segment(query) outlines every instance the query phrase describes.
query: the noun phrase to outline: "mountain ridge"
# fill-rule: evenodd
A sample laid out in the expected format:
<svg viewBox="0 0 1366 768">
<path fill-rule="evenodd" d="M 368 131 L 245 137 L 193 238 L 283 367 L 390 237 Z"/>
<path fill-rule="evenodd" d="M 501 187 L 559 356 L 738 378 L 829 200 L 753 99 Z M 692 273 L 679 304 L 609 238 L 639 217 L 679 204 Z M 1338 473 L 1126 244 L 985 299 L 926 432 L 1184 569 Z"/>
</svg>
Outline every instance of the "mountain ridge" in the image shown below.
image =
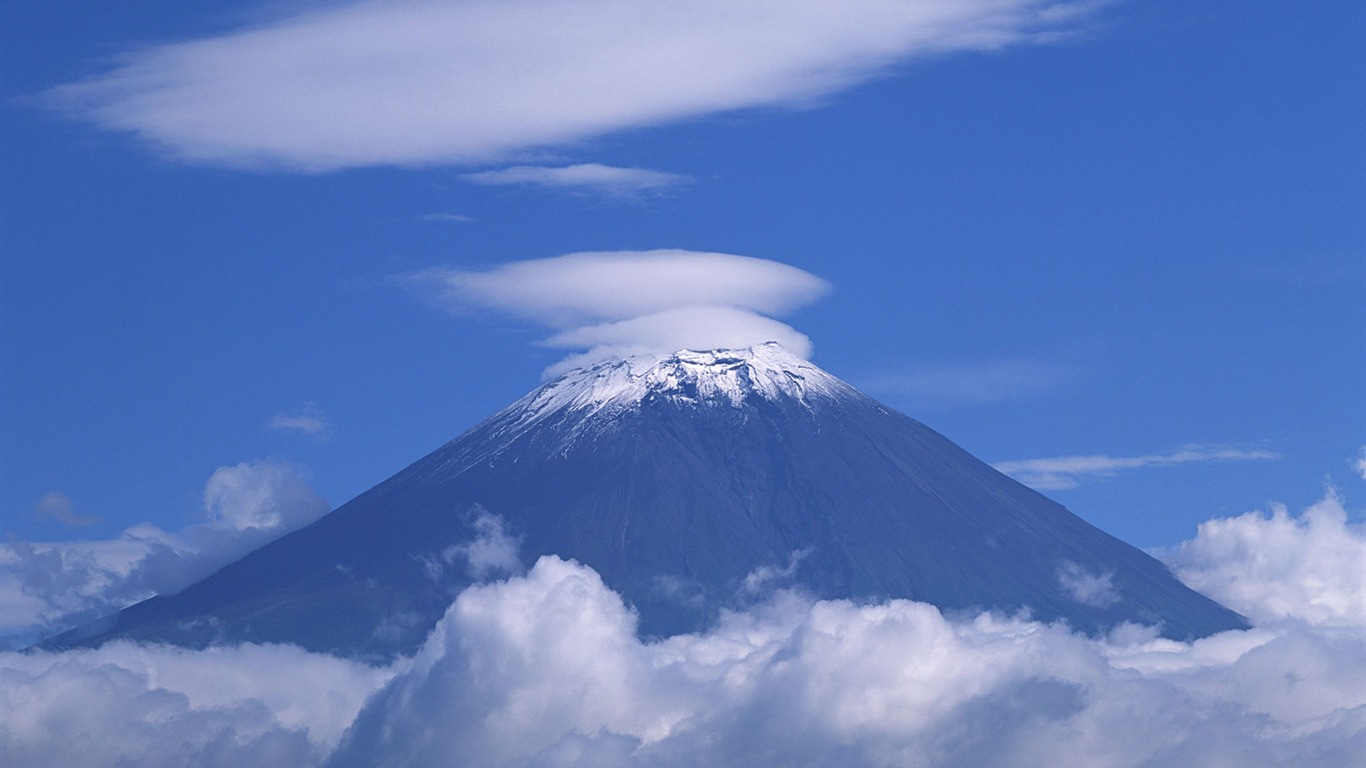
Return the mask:
<svg viewBox="0 0 1366 768">
<path fill-rule="evenodd" d="M 249 555 L 181 593 L 132 606 L 97 631 L 57 638 L 57 645 L 123 636 L 198 645 L 237 640 L 296 642 L 310 649 L 384 658 L 414 650 L 457 592 L 474 579 L 441 553 L 469 544 L 478 514 L 495 514 L 521 542 L 523 564 L 548 553 L 578 560 L 594 568 L 639 611 L 643 633 L 655 635 L 701 630 L 735 602 L 751 572 L 791 567 L 792 582 L 819 598 L 917 598 L 948 611 L 991 610 L 1066 621 L 1081 631 L 1099 633 L 1125 622 L 1155 624 L 1169 637 L 1194 637 L 1246 626 L 1241 617 L 1181 585 L 1160 562 L 1090 525 L 1061 506 L 991 468 L 933 430 L 875 401 L 828 373 L 773 344 L 741 350 L 692 351 L 600 363 L 553 380 L 318 521 Z"/>
</svg>

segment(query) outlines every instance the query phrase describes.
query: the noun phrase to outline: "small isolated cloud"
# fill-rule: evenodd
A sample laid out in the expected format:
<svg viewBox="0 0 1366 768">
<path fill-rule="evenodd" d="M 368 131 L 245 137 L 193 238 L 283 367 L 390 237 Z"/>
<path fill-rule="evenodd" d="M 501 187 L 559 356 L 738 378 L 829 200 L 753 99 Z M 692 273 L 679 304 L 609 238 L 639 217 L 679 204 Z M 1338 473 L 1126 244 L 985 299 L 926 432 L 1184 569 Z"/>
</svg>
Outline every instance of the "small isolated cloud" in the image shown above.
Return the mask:
<svg viewBox="0 0 1366 768">
<path fill-rule="evenodd" d="M 484 185 L 521 185 L 573 191 L 583 191 L 623 198 L 662 193 L 689 183 L 692 178 L 682 175 L 647 169 L 614 167 L 593 163 L 585 163 L 563 167 L 517 166 L 496 170 L 465 174 L 460 177 L 467 182 Z"/>
<path fill-rule="evenodd" d="M 99 521 L 98 516 L 82 514 L 77 511 L 74 502 L 66 495 L 60 492 L 54 491 L 46 494 L 41 498 L 35 507 L 35 515 L 41 520 L 54 520 L 66 526 L 73 527 L 82 527 L 91 525 Z"/>
<path fill-rule="evenodd" d="M 492 576 L 504 576 L 518 574 L 524 570 L 519 553 L 521 540 L 508 532 L 505 519 L 481 509 L 471 525 L 476 534 L 475 538 L 468 542 L 451 546 L 443 552 L 443 559 L 449 564 L 459 559 L 465 562 L 468 575 L 476 580 L 482 581 Z"/>
<path fill-rule="evenodd" d="M 1116 457 L 1104 454 L 1007 461 L 995 463 L 993 467 L 1027 485 L 1040 490 L 1065 490 L 1075 488 L 1087 480 L 1109 478 L 1124 471 L 1207 462 L 1269 460 L 1278 459 L 1280 455 L 1269 450 L 1197 445 L 1188 445 L 1166 454 L 1152 454 L 1130 457 Z"/>
<path fill-rule="evenodd" d="M 772 261 L 739 255 L 675 250 L 576 253 L 553 258 L 516 262 L 481 271 L 435 268 L 400 278 L 454 311 L 496 310 L 544 325 L 555 331 L 544 343 L 554 348 L 586 350 L 549 369 L 551 373 L 604 359 L 640 354 L 667 354 L 683 349 L 736 348 L 777 341 L 799 356 L 810 356 L 810 339 L 771 316 L 786 314 L 824 295 L 830 286 L 818 277 L 797 268 Z"/>
<path fill-rule="evenodd" d="M 1113 573 L 1092 573 L 1079 564 L 1072 562 L 1066 562 L 1058 569 L 1057 576 L 1059 584 L 1070 597 L 1082 604 L 1099 608 L 1105 608 L 1117 602 L 1120 598 L 1113 584 Z"/>
<path fill-rule="evenodd" d="M 330 435 L 331 427 L 322 408 L 314 402 L 310 401 L 305 403 L 303 407 L 295 411 L 281 412 L 274 414 L 267 425 L 270 430 L 303 435 L 319 439 L 325 439 Z"/>
<path fill-rule="evenodd" d="M 932 365 L 922 366 L 905 373 L 872 377 L 865 385 L 867 391 L 908 398 L 918 407 L 988 404 L 1032 397 L 1059 389 L 1077 378 L 1075 366 L 1041 360 L 1011 359 L 954 365 Z"/>
<path fill-rule="evenodd" d="M 466 215 L 443 212 L 434 212 L 417 216 L 418 221 L 428 222 L 447 223 L 470 223 L 475 220 L 471 217 Z"/>
<path fill-rule="evenodd" d="M 73 116 L 138 138 L 185 162 L 314 171 L 373 165 L 488 164 L 539 148 L 571 144 L 613 132 L 746 108 L 804 104 L 859 83 L 907 60 L 961 51 L 993 51 L 1015 45 L 1049 42 L 1076 25 L 1097 3 L 1042 0 L 942 0 L 938 2 L 886 2 L 882 0 L 694 0 L 664 3 L 632 3 L 613 0 L 364 0 L 310 5 L 296 13 L 222 35 L 135 50 L 106 72 L 51 90 L 48 101 Z"/>
<path fill-rule="evenodd" d="M 1274 505 L 1269 515 L 1253 511 L 1237 517 L 1208 520 L 1199 526 L 1197 536 L 1163 558 L 1183 582 L 1260 623 L 1292 618 L 1323 626 L 1366 626 L 1366 525 L 1350 522 L 1341 498 L 1333 491 L 1298 516 L 1292 516 L 1284 505 Z"/>
<path fill-rule="evenodd" d="M 1362 479 L 1366 481 L 1366 446 L 1362 446 L 1359 450 L 1355 458 L 1352 463 L 1353 468 Z"/>
<path fill-rule="evenodd" d="M 320 517 L 329 507 L 309 486 L 300 470 L 285 464 L 265 461 L 218 468 L 205 485 L 204 496 L 205 521 L 173 533 L 149 524 L 134 525 L 112 540 L 41 542 L 11 541 L 0 545 L 0 648 L 21 646 L 100 617 L 156 594 L 172 594 L 253 550 Z"/>
</svg>

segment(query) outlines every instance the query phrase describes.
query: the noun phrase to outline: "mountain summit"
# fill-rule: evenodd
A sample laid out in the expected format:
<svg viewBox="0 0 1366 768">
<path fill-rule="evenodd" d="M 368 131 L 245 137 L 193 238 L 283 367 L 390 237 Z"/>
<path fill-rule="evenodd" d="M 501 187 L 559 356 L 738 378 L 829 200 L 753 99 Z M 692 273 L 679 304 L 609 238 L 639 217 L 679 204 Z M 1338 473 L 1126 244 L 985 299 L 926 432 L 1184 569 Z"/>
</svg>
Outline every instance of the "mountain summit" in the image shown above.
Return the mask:
<svg viewBox="0 0 1366 768">
<path fill-rule="evenodd" d="M 931 429 L 875 401 L 805 360 L 771 344 L 741 350 L 691 351 L 599 363 L 551 381 L 451 442 L 319 520 L 255 552 L 174 596 L 158 597 L 131 607 L 101 625 L 55 638 L 50 644 L 92 643 L 121 636 L 199 646 L 221 641 L 294 642 L 310 649 L 380 659 L 415 650 L 459 590 L 494 566 L 528 564 L 545 553 L 578 560 L 592 567 L 639 611 L 642 633 L 667 634 L 702 629 L 726 607 L 741 605 L 767 586 L 796 586 L 820 598 L 914 598 L 950 611 L 993 610 L 1061 621 L 1093 634 L 1125 622 L 1156 625 L 1166 637 L 1187 638 L 1247 626 L 1241 617 L 1180 584 L 1159 561 L 1089 525 L 1063 507 L 991 468 Z"/>
</svg>

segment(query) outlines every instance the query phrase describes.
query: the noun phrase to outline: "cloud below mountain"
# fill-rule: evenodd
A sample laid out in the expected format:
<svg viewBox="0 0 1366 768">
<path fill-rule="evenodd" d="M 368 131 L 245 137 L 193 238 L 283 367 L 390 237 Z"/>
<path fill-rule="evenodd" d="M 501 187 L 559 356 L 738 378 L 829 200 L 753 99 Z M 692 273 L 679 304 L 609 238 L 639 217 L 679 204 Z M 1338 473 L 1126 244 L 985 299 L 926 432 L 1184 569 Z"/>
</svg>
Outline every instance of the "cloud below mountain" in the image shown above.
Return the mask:
<svg viewBox="0 0 1366 768">
<path fill-rule="evenodd" d="M 1098 641 L 1021 617 L 946 617 L 931 605 L 903 600 L 861 605 L 780 591 L 704 633 L 643 642 L 635 634 L 635 614 L 586 566 L 550 556 L 522 575 L 471 587 L 459 596 L 416 656 L 382 669 L 288 647 L 247 645 L 196 651 L 122 643 L 70 653 L 0 654 L 1 754 L 12 765 L 151 765 L 446 766 L 455 754 L 465 766 L 658 766 L 743 763 L 806 766 L 978 765 L 1237 766 L 1353 766 L 1366 742 L 1366 620 L 1336 595 L 1361 594 L 1363 573 L 1347 567 L 1326 583 L 1314 562 L 1331 571 L 1366 554 L 1366 531 L 1345 520 L 1340 500 L 1331 495 L 1300 516 L 1251 514 L 1208 524 L 1172 558 L 1181 572 L 1199 571 L 1206 584 L 1246 571 L 1258 582 L 1298 581 L 1296 597 L 1316 609 L 1296 612 L 1276 589 L 1243 589 L 1236 605 L 1262 622 L 1251 630 L 1227 632 L 1190 643 L 1159 639 L 1150 628 L 1127 626 Z M 496 525 L 484 531 L 492 546 L 511 546 Z"/>
<path fill-rule="evenodd" d="M 502 161 L 533 149 L 574 143 L 616 131 L 751 107 L 803 104 L 858 83 L 908 59 L 1054 40 L 1097 5 L 1039 0 L 953 0 L 946 2 L 719 0 L 640 4 L 600 0 L 398 0 L 305 5 L 306 10 L 213 37 L 143 48 L 102 74 L 51 90 L 47 100 L 75 117 L 136 136 L 182 161 L 315 172 L 372 165 L 477 164 Z"/>
<path fill-rule="evenodd" d="M 156 594 L 172 594 L 270 541 L 315 520 L 328 511 L 329 505 L 312 490 L 300 469 L 280 462 L 261 461 L 218 468 L 206 483 L 203 496 L 204 521 L 173 532 L 146 523 L 127 529 L 116 539 L 31 543 L 15 541 L 0 544 L 0 648 L 21 646 L 97 618 Z"/>
</svg>

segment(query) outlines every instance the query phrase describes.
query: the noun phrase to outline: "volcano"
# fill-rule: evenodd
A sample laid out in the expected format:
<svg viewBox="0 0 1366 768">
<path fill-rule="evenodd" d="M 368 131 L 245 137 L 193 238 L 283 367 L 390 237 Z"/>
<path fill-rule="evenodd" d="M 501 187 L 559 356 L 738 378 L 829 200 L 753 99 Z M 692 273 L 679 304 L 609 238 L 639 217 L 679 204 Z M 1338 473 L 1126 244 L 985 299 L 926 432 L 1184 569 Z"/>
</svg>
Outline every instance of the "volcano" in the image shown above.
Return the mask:
<svg viewBox="0 0 1366 768">
<path fill-rule="evenodd" d="M 692 351 L 611 361 L 570 372 L 542 387 L 311 525 L 269 544 L 176 595 L 156 597 L 46 643 L 50 647 L 96 644 L 119 636 L 199 647 L 222 642 L 291 642 L 312 650 L 382 660 L 415 651 L 460 590 L 479 576 L 479 531 L 500 530 L 515 542 L 522 565 L 549 553 L 590 565 L 637 610 L 643 635 L 700 631 L 728 608 L 741 607 L 768 587 L 794 587 L 821 599 L 916 599 L 950 612 L 995 611 L 1057 621 L 1094 635 L 1126 622 L 1157 626 L 1164 636 L 1186 639 L 1247 626 L 1242 617 L 1179 583 L 1159 561 L 1088 524 L 1060 505 L 988 466 L 928 427 L 869 398 L 842 381 L 772 343 L 742 350 Z"/>
</svg>

